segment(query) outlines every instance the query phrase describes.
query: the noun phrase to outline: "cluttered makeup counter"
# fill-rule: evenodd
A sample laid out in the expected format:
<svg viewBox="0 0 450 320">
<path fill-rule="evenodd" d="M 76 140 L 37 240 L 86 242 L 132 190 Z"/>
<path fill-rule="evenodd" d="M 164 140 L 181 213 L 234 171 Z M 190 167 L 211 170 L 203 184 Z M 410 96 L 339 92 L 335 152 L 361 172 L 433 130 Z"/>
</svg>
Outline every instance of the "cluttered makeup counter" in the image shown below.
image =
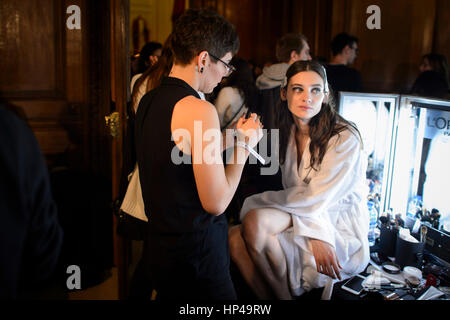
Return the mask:
<svg viewBox="0 0 450 320">
<path fill-rule="evenodd" d="M 450 101 L 415 96 L 392 94 L 345 92 L 339 92 L 338 106 L 337 111 L 346 119 L 353 122 L 359 129 L 363 143 L 363 148 L 368 158 L 367 178 L 369 189 L 367 204 L 370 216 L 369 238 L 370 252 L 370 262 L 362 273 L 352 278 L 334 283 L 331 300 L 450 300 L 450 195 L 449 191 L 450 175 Z M 320 299 L 322 292 L 321 288 L 316 288 L 300 296 L 299 300 L 313 300 Z M 239 278 L 239 271 L 234 271 L 235 278 Z M 245 288 L 243 281 L 239 281 L 240 287 Z"/>
<path fill-rule="evenodd" d="M 335 283 L 331 300 L 450 300 L 450 197 L 448 185 L 450 178 L 450 101 L 392 94 L 346 93 L 341 91 L 338 112 L 347 119 L 354 122 L 360 130 L 368 160 L 367 178 L 370 186 L 368 205 L 370 216 L 369 243 L 371 247 L 370 262 L 363 273 L 350 279 Z"/>
<path fill-rule="evenodd" d="M 371 248 L 370 262 L 365 271 L 350 279 L 335 284 L 332 299 L 337 300 L 450 300 L 450 233 L 440 231 L 420 221 L 415 226 L 420 228 L 418 232 L 411 232 L 409 228 L 401 227 L 403 221 L 399 221 L 398 217 L 394 220 L 388 221 L 386 217 L 381 217 L 381 221 L 378 221 L 377 236 L 375 243 Z"/>
</svg>

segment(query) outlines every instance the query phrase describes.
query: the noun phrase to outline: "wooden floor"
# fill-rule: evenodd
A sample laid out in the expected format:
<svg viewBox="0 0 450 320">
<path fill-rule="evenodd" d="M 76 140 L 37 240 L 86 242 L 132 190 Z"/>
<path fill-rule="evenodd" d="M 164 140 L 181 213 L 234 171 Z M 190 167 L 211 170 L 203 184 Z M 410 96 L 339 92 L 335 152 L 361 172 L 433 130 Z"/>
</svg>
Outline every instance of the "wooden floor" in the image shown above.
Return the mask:
<svg viewBox="0 0 450 320">
<path fill-rule="evenodd" d="M 73 291 L 68 294 L 68 300 L 119 300 L 118 287 L 118 271 L 116 266 L 111 269 L 111 276 L 107 280 L 100 284 L 89 288 L 85 290 L 77 290 Z M 128 268 L 129 273 L 128 278 L 130 279 L 139 260 L 142 255 L 143 245 L 143 241 L 132 241 L 131 243 L 130 264 Z"/>
<path fill-rule="evenodd" d="M 79 290 L 73 291 L 68 294 L 68 299 L 71 300 L 118 300 L 118 275 L 117 268 L 113 267 L 111 270 L 111 276 L 101 284 L 91 287 L 85 290 Z"/>
</svg>

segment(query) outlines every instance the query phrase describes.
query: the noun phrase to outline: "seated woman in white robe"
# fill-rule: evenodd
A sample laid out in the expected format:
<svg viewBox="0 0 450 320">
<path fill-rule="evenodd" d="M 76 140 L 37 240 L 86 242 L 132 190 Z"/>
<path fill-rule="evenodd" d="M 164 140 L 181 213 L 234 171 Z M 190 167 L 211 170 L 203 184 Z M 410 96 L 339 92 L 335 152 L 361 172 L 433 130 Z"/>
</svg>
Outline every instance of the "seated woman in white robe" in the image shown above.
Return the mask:
<svg viewBox="0 0 450 320">
<path fill-rule="evenodd" d="M 329 93 L 325 70 L 319 63 L 311 61 L 297 61 L 287 70 L 286 77 L 281 89 L 278 124 L 280 131 L 280 160 L 284 190 L 278 191 L 269 191 L 249 197 L 245 200 L 240 215 L 242 224 L 230 229 L 229 237 L 231 256 L 248 284 L 260 299 L 290 299 L 314 288 L 325 287 L 321 298 L 326 299 L 330 297 L 333 283 L 339 279 L 345 279 L 364 270 L 369 261 L 369 246 L 368 242 L 369 216 L 367 206 L 368 188 L 366 184 L 367 155 L 363 152 L 360 134 L 356 127 L 336 113 L 331 104 L 327 102 Z"/>
</svg>

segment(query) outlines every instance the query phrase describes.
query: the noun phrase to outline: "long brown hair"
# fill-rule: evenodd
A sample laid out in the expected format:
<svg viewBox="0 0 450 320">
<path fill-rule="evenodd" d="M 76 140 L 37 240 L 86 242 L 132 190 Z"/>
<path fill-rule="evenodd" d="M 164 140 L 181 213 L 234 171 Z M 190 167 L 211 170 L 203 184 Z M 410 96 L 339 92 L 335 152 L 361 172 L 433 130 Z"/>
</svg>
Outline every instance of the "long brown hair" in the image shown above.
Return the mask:
<svg viewBox="0 0 450 320">
<path fill-rule="evenodd" d="M 336 112 L 334 106 L 334 102 L 330 93 L 327 102 L 323 102 L 319 113 L 312 118 L 309 122 L 309 132 L 310 140 L 309 151 L 311 155 L 310 162 L 310 167 L 317 171 L 321 163 L 326 152 L 329 140 L 334 136 L 347 129 L 358 136 L 362 147 L 362 140 L 359 132 L 355 125 L 345 119 Z M 294 123 L 294 117 L 288 108 L 287 101 L 280 100 L 277 109 L 277 126 L 280 131 L 280 162 L 282 165 L 285 161 L 287 148 Z M 324 68 L 319 62 L 313 61 L 297 61 L 290 66 L 286 73 L 286 79 L 281 90 L 286 90 L 287 85 L 291 77 L 301 72 L 308 71 L 314 71 L 323 79 L 325 86 L 324 91 L 328 91 L 326 72 Z"/>
<path fill-rule="evenodd" d="M 132 92 L 132 102 L 134 107 L 139 101 L 137 101 L 139 89 L 145 80 L 148 78 L 145 93 L 160 85 L 161 81 L 165 77 L 169 74 L 173 64 L 173 51 L 171 45 L 171 37 L 169 36 L 163 46 L 161 56 L 156 63 L 146 70 L 138 79 L 135 83 Z"/>
</svg>

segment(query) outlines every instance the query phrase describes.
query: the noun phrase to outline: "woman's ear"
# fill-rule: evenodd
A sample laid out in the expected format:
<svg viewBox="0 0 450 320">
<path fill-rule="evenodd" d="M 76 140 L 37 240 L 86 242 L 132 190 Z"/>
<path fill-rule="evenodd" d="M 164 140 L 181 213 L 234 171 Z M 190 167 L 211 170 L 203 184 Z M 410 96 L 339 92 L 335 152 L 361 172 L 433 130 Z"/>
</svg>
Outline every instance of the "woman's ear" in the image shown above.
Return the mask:
<svg viewBox="0 0 450 320">
<path fill-rule="evenodd" d="M 329 92 L 325 92 L 324 95 L 323 103 L 328 103 L 329 101 Z"/>
<path fill-rule="evenodd" d="M 286 92 L 287 94 L 286 88 L 280 88 L 280 97 L 282 101 L 286 101 L 287 99 L 287 97 Z"/>
<path fill-rule="evenodd" d="M 204 68 L 206 65 L 208 53 L 207 51 L 203 51 L 199 53 L 196 60 L 196 66 L 198 66 L 198 69 Z"/>
</svg>

